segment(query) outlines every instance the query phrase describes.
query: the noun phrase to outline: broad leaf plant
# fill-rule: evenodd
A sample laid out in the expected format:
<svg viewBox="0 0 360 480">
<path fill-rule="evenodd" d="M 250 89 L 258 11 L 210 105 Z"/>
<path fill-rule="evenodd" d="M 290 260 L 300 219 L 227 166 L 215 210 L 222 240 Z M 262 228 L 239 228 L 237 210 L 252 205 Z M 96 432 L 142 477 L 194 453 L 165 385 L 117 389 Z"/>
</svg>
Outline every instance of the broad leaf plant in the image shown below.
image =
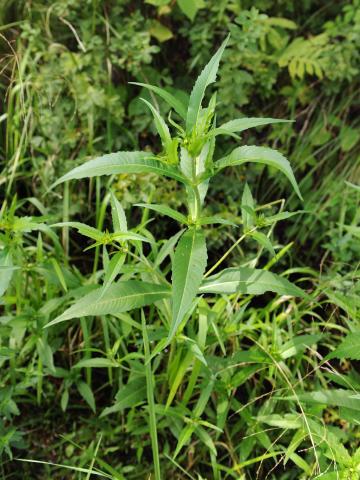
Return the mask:
<svg viewBox="0 0 360 480">
<path fill-rule="evenodd" d="M 227 135 L 239 140 L 238 134 L 246 129 L 286 121 L 272 118 L 238 118 L 216 126 L 216 92 L 212 95 L 207 106 L 203 106 L 206 89 L 215 82 L 220 60 L 227 43 L 228 37 L 205 67 L 196 81 L 186 104 L 167 91 L 156 86 L 140 83 L 135 84 L 162 98 L 173 109 L 173 118 L 170 114 L 167 123 L 156 108 L 144 99 L 151 113 L 163 147 L 159 154 L 143 151 L 110 153 L 91 160 L 65 174 L 52 187 L 72 180 L 109 175 L 151 173 L 177 180 L 186 190 L 187 215 L 161 204 L 137 204 L 137 206 L 171 218 L 180 224 L 180 231 L 160 246 L 145 229 L 129 229 L 123 208 L 114 193 L 110 193 L 113 233 L 105 232 L 78 222 L 59 223 L 54 226 L 71 227 L 94 241 L 94 247 L 103 249 L 103 270 L 96 275 L 97 283 L 87 294 L 78 299 L 58 317 L 48 323 L 48 327 L 70 319 L 94 316 L 114 315 L 121 320 L 125 318 L 122 314 L 139 309 L 135 317 L 142 321 L 129 320 L 141 330 L 143 344 L 140 348 L 144 365 L 155 478 L 160 479 L 160 455 L 156 429 L 157 415 L 170 407 L 186 369 L 190 366 L 189 358 L 197 358 L 197 367 L 193 370 L 185 396 L 189 397 L 199 374 L 201 364 L 206 368 L 204 326 L 198 322 L 204 295 L 258 295 L 270 291 L 280 295 L 305 296 L 304 292 L 285 278 L 270 271 L 249 266 L 243 266 L 221 269 L 222 263 L 235 245 L 219 259 L 209 259 L 206 242 L 206 229 L 225 224 L 241 232 L 236 245 L 246 237 L 252 237 L 264 248 L 274 253 L 269 237 L 259 230 L 293 214 L 281 212 L 271 217 L 258 217 L 250 190 L 245 183 L 242 204 L 242 222 L 240 226 L 218 216 L 204 216 L 203 210 L 210 181 L 223 169 L 253 162 L 273 167 L 285 175 L 300 199 L 301 195 L 289 161 L 278 151 L 265 147 L 241 145 L 222 158 L 214 159 L 216 137 Z M 152 365 L 157 354 L 166 351 L 169 358 L 174 358 L 177 344 L 187 344 L 190 354 L 172 377 L 169 386 L 170 391 L 165 408 L 156 404 L 154 374 Z M 199 419 L 210 396 L 213 379 L 209 375 L 193 413 Z M 175 456 L 196 430 L 205 438 L 206 430 L 191 423 L 186 425 L 179 436 Z M 187 337 L 185 328 L 189 321 L 200 332 L 196 340 Z M 168 268 L 163 266 L 167 257 L 171 257 L 171 282 Z M 158 342 L 152 345 L 150 335 Z M 216 455 L 216 449 L 210 445 L 210 450 Z"/>
</svg>

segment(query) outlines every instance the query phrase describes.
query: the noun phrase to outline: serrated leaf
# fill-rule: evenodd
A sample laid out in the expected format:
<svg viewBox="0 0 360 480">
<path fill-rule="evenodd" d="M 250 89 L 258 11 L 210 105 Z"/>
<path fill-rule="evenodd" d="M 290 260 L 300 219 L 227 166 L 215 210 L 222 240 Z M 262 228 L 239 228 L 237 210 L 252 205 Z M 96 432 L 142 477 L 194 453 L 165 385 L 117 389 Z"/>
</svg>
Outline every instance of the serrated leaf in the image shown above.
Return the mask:
<svg viewBox="0 0 360 480">
<path fill-rule="evenodd" d="M 360 331 L 356 331 L 358 332 L 353 332 L 349 333 L 346 337 L 334 351 L 327 355 L 326 360 L 333 359 L 333 358 L 344 359 L 360 360 Z"/>
<path fill-rule="evenodd" d="M 80 394 L 90 407 L 94 413 L 96 412 L 95 399 L 92 391 L 88 384 L 84 382 L 79 382 L 78 384 L 77 382 L 77 387 Z"/>
<path fill-rule="evenodd" d="M 184 317 L 190 308 L 200 286 L 207 263 L 207 251 L 204 233 L 199 229 L 191 228 L 181 237 L 176 249 L 172 269 L 172 301 L 173 305 L 172 312 L 172 320 L 168 340 L 172 339 Z"/>
<path fill-rule="evenodd" d="M 74 318 L 78 318 L 86 316 L 94 316 L 110 314 L 116 314 L 151 304 L 157 301 L 170 296 L 171 293 L 168 287 L 160 285 L 143 282 L 136 280 L 130 280 L 126 281 L 120 281 L 111 285 L 105 294 L 102 298 L 102 287 L 100 287 L 81 298 L 73 305 L 62 314 L 46 325 L 46 327 Z"/>
<path fill-rule="evenodd" d="M 137 206 L 147 208 L 161 214 L 169 217 L 179 222 L 179 223 L 186 224 L 188 223 L 187 219 L 184 215 L 165 205 L 158 204 L 153 204 L 139 203 L 134 205 Z"/>
<path fill-rule="evenodd" d="M 360 402 L 358 396 L 352 390 L 338 389 L 334 389 L 330 390 L 319 390 L 311 392 L 302 393 L 298 393 L 296 397 L 292 396 L 290 397 L 283 397 L 282 399 L 286 399 L 299 400 L 303 402 L 342 407 L 355 411 L 360 411 Z"/>
<path fill-rule="evenodd" d="M 201 108 L 202 101 L 207 87 L 211 84 L 215 82 L 220 60 L 230 36 L 228 36 L 218 50 L 205 67 L 196 81 L 190 96 L 186 119 L 186 128 L 187 132 L 190 132 L 197 122 Z"/>
<path fill-rule="evenodd" d="M 101 242 L 102 241 L 104 237 L 104 233 L 96 228 L 92 227 L 80 222 L 61 222 L 51 225 L 53 227 L 66 227 L 75 228 L 80 234 L 97 241 Z"/>
<path fill-rule="evenodd" d="M 300 199 L 303 199 L 300 192 L 290 164 L 286 158 L 279 152 L 270 148 L 253 146 L 243 146 L 235 149 L 227 156 L 215 162 L 215 165 L 219 170 L 229 166 L 237 166 L 249 162 L 265 164 L 280 170 L 289 180 Z"/>
<path fill-rule="evenodd" d="M 276 119 L 270 118 L 240 118 L 232 120 L 221 125 L 215 129 L 210 133 L 213 135 L 226 134 L 237 133 L 241 132 L 250 128 L 272 124 L 281 123 L 291 123 L 293 120 Z"/>
<path fill-rule="evenodd" d="M 117 152 L 101 156 L 87 162 L 80 166 L 75 168 L 63 176 L 54 183 L 51 188 L 52 188 L 63 182 L 71 180 L 97 176 L 118 174 L 125 173 L 153 173 L 169 177 L 184 183 L 187 183 L 185 178 L 181 174 L 177 168 L 155 159 L 154 155 L 144 152 Z"/>
<path fill-rule="evenodd" d="M 269 291 L 283 295 L 287 295 L 305 297 L 306 295 L 304 291 L 284 278 L 269 271 L 244 267 L 238 268 L 229 268 L 222 271 L 217 274 L 207 278 L 202 284 L 199 289 L 199 293 L 230 294 L 236 293 L 249 294 L 262 294 Z"/>
<path fill-rule="evenodd" d="M 128 82 L 131 84 L 139 86 L 146 88 L 151 91 L 152 91 L 161 97 L 171 107 L 179 114 L 179 116 L 185 120 L 186 116 L 186 108 L 182 102 L 177 98 L 173 95 L 167 91 L 159 87 L 148 84 L 137 82 Z"/>
</svg>

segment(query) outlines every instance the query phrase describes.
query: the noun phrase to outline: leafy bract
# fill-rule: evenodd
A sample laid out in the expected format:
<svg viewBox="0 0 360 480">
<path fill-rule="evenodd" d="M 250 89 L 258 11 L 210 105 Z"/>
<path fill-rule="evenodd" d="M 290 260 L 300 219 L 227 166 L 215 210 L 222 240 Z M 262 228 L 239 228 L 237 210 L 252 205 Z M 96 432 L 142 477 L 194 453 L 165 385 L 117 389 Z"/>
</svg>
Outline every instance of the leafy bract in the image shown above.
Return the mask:
<svg viewBox="0 0 360 480">
<path fill-rule="evenodd" d="M 80 299 L 62 314 L 46 325 L 46 327 L 74 318 L 78 318 L 86 316 L 94 316 L 110 314 L 116 314 L 151 304 L 157 301 L 170 296 L 170 291 L 168 287 L 162 285 L 152 284 L 135 280 L 130 280 L 126 281 L 120 281 L 111 285 L 103 296 L 102 287 L 94 290 Z"/>
<path fill-rule="evenodd" d="M 261 163 L 279 169 L 289 180 L 300 199 L 302 199 L 302 197 L 289 162 L 281 153 L 273 149 L 255 146 L 242 146 L 235 149 L 227 156 L 217 161 L 215 165 L 219 170 L 229 166 L 237 166 L 249 162 Z"/>
<path fill-rule="evenodd" d="M 182 236 L 176 248 L 172 269 L 172 320 L 168 340 L 170 341 L 175 334 L 177 329 L 191 306 L 200 286 L 206 266 L 207 260 L 207 251 L 204 233 L 200 229 L 191 228 Z"/>
<path fill-rule="evenodd" d="M 101 156 L 87 162 L 80 166 L 75 168 L 56 181 L 52 186 L 53 187 L 63 182 L 74 179 L 78 179 L 97 176 L 127 173 L 153 173 L 172 178 L 181 182 L 186 183 L 186 179 L 181 174 L 177 168 L 155 159 L 154 155 L 146 152 L 117 152 Z"/>
<path fill-rule="evenodd" d="M 177 98 L 173 95 L 167 91 L 159 87 L 148 84 L 136 82 L 130 82 L 128 83 L 146 88 L 151 91 L 155 93 L 165 100 L 168 105 L 172 107 L 179 115 L 181 118 L 186 119 L 186 108 L 182 102 Z"/>
<path fill-rule="evenodd" d="M 305 297 L 306 295 L 304 291 L 284 278 L 269 271 L 244 267 L 238 268 L 229 268 L 222 271 L 217 274 L 207 278 L 203 283 L 199 289 L 199 293 L 230 294 L 236 293 L 249 294 L 262 294 L 269 291 L 283 295 L 287 295 Z"/>
<path fill-rule="evenodd" d="M 224 134 L 228 134 L 237 133 L 241 132 L 250 128 L 272 124 L 281 123 L 287 123 L 292 122 L 291 120 L 268 118 L 254 118 L 241 118 L 232 120 L 221 125 L 210 133 L 214 135 Z"/>
<path fill-rule="evenodd" d="M 202 102 L 206 89 L 210 84 L 215 82 L 220 60 L 230 36 L 228 36 L 218 50 L 205 67 L 196 81 L 190 96 L 186 119 L 186 128 L 187 132 L 190 132 L 197 122 Z"/>
</svg>

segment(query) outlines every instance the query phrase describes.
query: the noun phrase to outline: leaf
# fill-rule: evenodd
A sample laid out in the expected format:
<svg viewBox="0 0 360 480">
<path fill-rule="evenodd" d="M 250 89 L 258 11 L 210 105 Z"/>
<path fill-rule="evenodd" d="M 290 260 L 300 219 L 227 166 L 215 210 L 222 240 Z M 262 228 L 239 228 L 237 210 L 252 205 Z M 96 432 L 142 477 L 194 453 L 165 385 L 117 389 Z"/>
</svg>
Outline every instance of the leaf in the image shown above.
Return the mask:
<svg viewBox="0 0 360 480">
<path fill-rule="evenodd" d="M 216 76 L 219 66 L 220 60 L 230 36 L 228 36 L 218 50 L 205 67 L 196 81 L 190 96 L 186 119 L 186 129 L 189 133 L 197 123 L 205 91 L 208 86 L 216 81 Z"/>
<path fill-rule="evenodd" d="M 156 258 L 154 265 L 155 267 L 160 265 L 164 260 L 166 257 L 172 253 L 174 249 L 176 244 L 181 236 L 185 230 L 181 230 L 167 240 L 165 242 L 161 248 Z"/>
<path fill-rule="evenodd" d="M 110 314 L 116 314 L 151 304 L 166 297 L 170 297 L 170 291 L 167 287 L 160 285 L 148 283 L 136 280 L 129 280 L 127 281 L 120 281 L 111 285 L 108 289 L 105 295 L 101 298 L 102 294 L 102 287 L 100 287 L 81 298 L 63 313 L 45 326 L 46 327 L 74 318 L 79 318 L 85 316 L 96 316 Z"/>
<path fill-rule="evenodd" d="M 276 254 L 273 246 L 270 240 L 264 233 L 258 231 L 255 231 L 251 232 L 250 237 L 260 244 L 260 245 L 271 253 L 271 255 L 275 256 Z"/>
<path fill-rule="evenodd" d="M 327 360 L 335 358 L 340 359 L 340 360 L 345 359 L 360 360 L 360 331 L 355 331 L 357 332 L 352 332 L 347 335 L 336 349 L 329 354 L 328 354 L 326 358 Z"/>
<path fill-rule="evenodd" d="M 321 339 L 323 335 L 321 334 L 314 334 L 312 335 L 301 335 L 294 338 L 282 345 L 280 349 L 279 348 L 279 353 L 282 359 L 286 359 L 306 350 L 310 346 L 317 343 Z"/>
<path fill-rule="evenodd" d="M 301 401 L 306 403 L 310 403 L 334 406 L 347 408 L 356 411 L 360 411 L 360 405 L 359 396 L 355 394 L 353 390 L 337 389 L 333 389 L 331 390 L 321 390 L 310 392 L 302 393 L 298 393 L 296 397 L 289 397 L 293 400 L 297 399 Z M 285 400 L 287 398 L 283 397 L 281 398 Z"/>
<path fill-rule="evenodd" d="M 177 98 L 173 95 L 167 91 L 159 87 L 148 84 L 141 83 L 137 82 L 128 82 L 131 84 L 143 87 L 155 93 L 165 100 L 165 102 L 177 112 L 181 118 L 186 119 L 186 108 L 182 102 Z"/>
<path fill-rule="evenodd" d="M 94 413 L 96 412 L 95 399 L 92 391 L 88 384 L 84 382 L 79 382 L 78 384 L 77 382 L 77 387 L 80 394 L 83 398 L 88 404 Z"/>
<path fill-rule="evenodd" d="M 181 322 L 191 306 L 200 286 L 207 263 L 207 251 L 204 233 L 199 229 L 191 228 L 181 237 L 176 249 L 172 269 L 172 301 L 173 305 L 172 312 L 172 320 L 168 340 L 169 341 L 173 338 Z"/>
<path fill-rule="evenodd" d="M 198 223 L 201 225 L 216 224 L 221 224 L 230 226 L 237 227 L 236 223 L 230 221 L 226 219 L 222 218 L 218 216 L 209 216 L 205 217 L 201 217 L 198 221 Z"/>
<path fill-rule="evenodd" d="M 283 277 L 265 270 L 241 267 L 239 268 L 229 268 L 222 271 L 217 274 L 207 278 L 200 287 L 199 293 L 230 294 L 236 293 L 249 294 L 262 294 L 268 291 L 274 292 L 283 295 L 287 295 L 305 297 L 306 293 Z"/>
<path fill-rule="evenodd" d="M 126 256 L 123 252 L 116 252 L 112 257 L 106 269 L 101 295 L 99 299 L 100 300 L 113 282 L 117 276 L 120 272 L 122 266 L 123 266 Z"/>
<path fill-rule="evenodd" d="M 169 217 L 179 222 L 179 223 L 186 224 L 188 223 L 186 216 L 165 205 L 158 204 L 154 204 L 138 203 L 139 204 L 135 204 L 135 206 L 143 207 L 152 210 L 161 214 Z"/>
<path fill-rule="evenodd" d="M 113 192 L 110 193 L 111 210 L 113 226 L 114 232 L 119 232 L 117 231 L 125 232 L 128 230 L 126 217 L 125 212 L 121 204 L 118 200 Z"/>
<path fill-rule="evenodd" d="M 204 4 L 203 0 L 177 0 L 177 3 L 182 12 L 192 21 L 193 21 L 195 17 L 198 10 L 204 6 Z"/>
<path fill-rule="evenodd" d="M 75 228 L 80 234 L 97 241 L 101 242 L 102 241 L 104 237 L 104 233 L 96 228 L 92 227 L 80 222 L 61 222 L 51 225 L 53 227 L 68 227 Z"/>
<path fill-rule="evenodd" d="M 159 135 L 161 139 L 163 147 L 167 151 L 171 148 L 172 140 L 169 129 L 164 120 L 159 113 L 153 106 L 151 103 L 146 100 L 142 98 L 140 98 L 148 107 L 151 111 L 153 115 L 156 128 Z"/>
<path fill-rule="evenodd" d="M 173 34 L 170 29 L 158 21 L 156 20 L 152 20 L 150 24 L 150 27 L 149 31 L 150 35 L 154 37 L 160 42 L 164 42 L 172 38 Z"/>
<path fill-rule="evenodd" d="M 254 200 L 249 187 L 247 183 L 245 183 L 241 204 L 242 216 L 243 226 L 245 231 L 249 229 L 254 225 L 255 210 L 255 205 Z"/>
<path fill-rule="evenodd" d="M 119 412 L 126 408 L 130 408 L 135 406 L 143 402 L 146 398 L 146 383 L 144 377 L 140 377 L 129 381 L 127 385 L 121 387 L 116 397 L 116 402 L 113 406 L 105 408 L 99 417 L 102 417 L 112 413 Z"/>
<path fill-rule="evenodd" d="M 92 358 L 84 359 L 75 364 L 72 368 L 116 368 L 120 366 L 119 364 L 107 358 L 103 357 L 94 357 Z"/>
<path fill-rule="evenodd" d="M 235 149 L 227 156 L 215 162 L 215 165 L 219 170 L 229 166 L 234 166 L 241 165 L 248 162 L 262 163 L 278 169 L 287 177 L 300 199 L 302 199 L 302 197 L 292 170 L 290 164 L 286 158 L 279 152 L 270 148 L 253 146 L 243 146 Z"/>
<path fill-rule="evenodd" d="M 89 161 L 80 166 L 75 168 L 56 181 L 51 187 L 52 188 L 63 182 L 74 179 L 78 179 L 97 176 L 118 174 L 125 173 L 153 173 L 169 177 L 184 183 L 187 183 L 186 179 L 184 178 L 176 167 L 167 164 L 155 159 L 153 155 L 145 152 L 117 152 L 104 155 Z"/>
<path fill-rule="evenodd" d="M 8 287 L 10 283 L 13 273 L 18 267 L 13 267 L 12 256 L 8 250 L 2 250 L 0 253 L 0 298 L 4 294 Z"/>
<path fill-rule="evenodd" d="M 270 124 L 283 123 L 291 123 L 293 120 L 276 119 L 270 118 L 238 118 L 225 123 L 212 131 L 211 134 L 217 135 L 221 134 L 225 134 L 238 133 L 247 129 Z"/>
<path fill-rule="evenodd" d="M 261 423 L 265 423 L 270 426 L 277 427 L 283 429 L 299 429 L 303 427 L 303 421 L 300 415 L 296 414 L 291 414 L 289 413 L 284 415 L 277 414 L 257 416 L 256 420 Z"/>
<path fill-rule="evenodd" d="M 344 183 L 350 187 L 355 190 L 360 191 L 360 185 L 357 185 L 352 183 L 348 181 L 344 181 L 346 182 Z"/>
</svg>

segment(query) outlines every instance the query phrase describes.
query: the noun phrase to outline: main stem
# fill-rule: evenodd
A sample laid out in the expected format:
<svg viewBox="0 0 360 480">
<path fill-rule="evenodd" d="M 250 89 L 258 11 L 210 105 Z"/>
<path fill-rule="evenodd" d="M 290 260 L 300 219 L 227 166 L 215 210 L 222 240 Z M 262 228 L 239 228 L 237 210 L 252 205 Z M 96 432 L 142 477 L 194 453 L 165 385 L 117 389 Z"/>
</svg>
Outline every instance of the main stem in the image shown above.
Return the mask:
<svg viewBox="0 0 360 480">
<path fill-rule="evenodd" d="M 154 395 L 154 380 L 151 366 L 150 355 L 150 351 L 145 319 L 144 314 L 142 310 L 142 328 L 144 347 L 145 369 L 147 392 L 147 396 L 149 412 L 149 425 L 152 448 L 154 468 L 155 480 L 161 480 L 160 464 L 157 431 L 156 417 Z"/>
</svg>

